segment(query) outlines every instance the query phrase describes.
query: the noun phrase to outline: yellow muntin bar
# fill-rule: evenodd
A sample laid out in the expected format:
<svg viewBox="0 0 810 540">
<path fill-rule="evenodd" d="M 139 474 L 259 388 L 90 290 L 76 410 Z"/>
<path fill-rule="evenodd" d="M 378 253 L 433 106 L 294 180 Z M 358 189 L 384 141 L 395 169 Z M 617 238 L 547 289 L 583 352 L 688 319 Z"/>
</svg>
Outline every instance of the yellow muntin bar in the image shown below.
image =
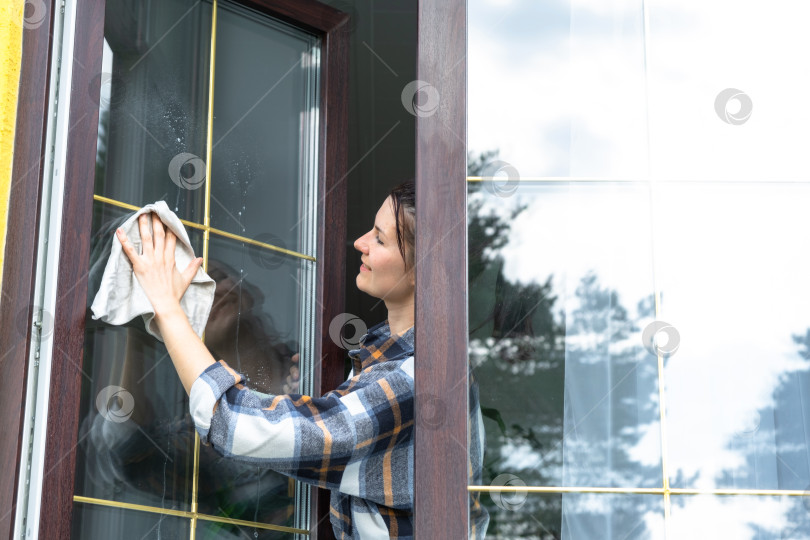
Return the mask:
<svg viewBox="0 0 810 540">
<path fill-rule="evenodd" d="M 253 522 L 217 516 L 213 516 L 202 514 L 198 514 L 196 519 L 221 523 L 234 524 L 234 525 L 271 530 L 308 535 L 309 531 L 305 529 L 300 529 L 276 525 Z"/>
<path fill-rule="evenodd" d="M 144 505 L 114 501 L 76 495 L 73 496 L 74 502 L 131 510 L 172 516 L 190 518 L 193 516 L 192 512 L 169 509 Z"/>
<path fill-rule="evenodd" d="M 649 180 L 640 178 L 631 178 L 621 177 L 617 178 L 611 177 L 563 177 L 542 176 L 524 177 L 522 176 L 513 180 L 519 182 L 536 182 L 540 183 L 545 182 L 645 182 Z M 466 176 L 466 182 L 482 182 L 488 180 L 490 177 L 472 176 Z"/>
<path fill-rule="evenodd" d="M 209 88 L 207 134 L 206 153 L 206 171 L 205 194 L 204 224 L 207 228 L 210 224 L 211 175 L 213 144 L 213 120 L 214 108 L 215 74 L 216 41 L 217 23 L 217 0 L 213 0 L 211 31 L 210 64 L 209 77 Z"/>
<path fill-rule="evenodd" d="M 661 488 L 638 488 L 634 487 L 622 488 L 591 487 L 531 486 L 491 486 L 471 485 L 467 487 L 469 492 L 511 492 L 544 493 L 552 494 L 559 493 L 592 493 L 621 494 L 692 495 L 732 496 L 789 496 L 810 497 L 810 491 L 801 490 L 759 489 L 721 489 Z"/>
<path fill-rule="evenodd" d="M 305 534 L 309 534 L 309 530 L 250 521 L 186 511 L 176 510 L 137 504 L 121 502 L 82 496 L 74 495 L 74 502 L 137 511 L 184 518 L 189 518 L 193 520 L 201 520 L 269 530 L 275 530 L 283 532 Z"/>
<path fill-rule="evenodd" d="M 297 258 L 308 260 L 315 262 L 316 258 L 302 253 L 259 241 L 246 237 L 190 221 L 183 219 L 179 219 L 185 226 L 204 231 L 209 231 L 213 234 L 278 252 Z M 94 200 L 106 203 L 110 205 L 135 211 L 139 210 L 139 207 L 131 204 L 122 202 L 99 195 L 94 195 Z M 204 255 L 205 265 L 204 270 L 207 270 L 207 254 Z"/>
<path fill-rule="evenodd" d="M 214 103 L 217 14 L 218 7 L 217 0 L 213 0 L 211 26 L 211 40 L 209 58 L 209 82 L 206 148 L 206 169 L 203 235 L 203 271 L 208 272 L 208 260 L 210 229 L 211 168 L 212 160 L 213 121 Z M 191 507 L 194 514 L 190 526 L 190 540 L 195 540 L 196 536 L 198 501 L 199 463 L 200 439 L 195 429 L 194 451 L 192 481 L 192 492 Z M 205 333 L 203 332 L 203 343 L 205 340 Z"/>
<path fill-rule="evenodd" d="M 591 487 L 566 487 L 544 486 L 482 486 L 472 485 L 467 487 L 469 492 L 511 492 L 544 493 L 550 494 L 561 493 L 603 493 L 626 494 L 647 494 L 664 495 L 664 488 L 613 488 Z"/>
<path fill-rule="evenodd" d="M 135 211 L 140 210 L 140 207 L 113 199 L 95 194 L 93 196 L 94 200 L 118 207 Z M 205 230 L 205 226 L 188 220 L 178 218 L 185 226 L 201 230 Z"/>
<path fill-rule="evenodd" d="M 209 229 L 212 233 L 236 240 L 242 242 L 262 247 L 271 250 L 279 252 L 298 258 L 312 261 L 316 261 L 316 258 L 296 251 L 290 250 L 242 236 L 217 229 L 209 227 Z"/>
</svg>

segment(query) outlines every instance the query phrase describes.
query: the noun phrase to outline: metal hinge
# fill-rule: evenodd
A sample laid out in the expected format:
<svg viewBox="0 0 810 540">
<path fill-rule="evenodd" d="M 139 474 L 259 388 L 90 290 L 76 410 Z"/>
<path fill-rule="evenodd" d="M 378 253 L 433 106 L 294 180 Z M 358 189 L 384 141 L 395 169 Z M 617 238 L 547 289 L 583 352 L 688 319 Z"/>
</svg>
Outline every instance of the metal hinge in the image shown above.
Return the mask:
<svg viewBox="0 0 810 540">
<path fill-rule="evenodd" d="M 34 367 L 39 367 L 40 351 L 41 345 L 42 323 L 42 310 L 40 307 L 35 313 L 33 323 L 34 331 L 37 333 L 33 340 L 35 344 L 34 359 L 33 363 Z"/>
</svg>

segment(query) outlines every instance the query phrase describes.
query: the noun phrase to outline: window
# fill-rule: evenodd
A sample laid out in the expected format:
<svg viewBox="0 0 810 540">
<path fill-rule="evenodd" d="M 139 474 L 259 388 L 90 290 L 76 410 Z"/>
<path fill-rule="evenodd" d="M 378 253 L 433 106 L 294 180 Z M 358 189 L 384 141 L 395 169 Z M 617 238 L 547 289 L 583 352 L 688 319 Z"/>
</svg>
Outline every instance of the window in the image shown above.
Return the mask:
<svg viewBox="0 0 810 540">
<path fill-rule="evenodd" d="M 75 44 L 74 63 L 62 64 L 61 77 L 72 76 L 71 84 L 63 84 L 65 157 L 64 201 L 51 201 L 63 225 L 61 243 L 50 272 L 57 317 L 71 322 L 52 327 L 53 353 L 35 391 L 51 412 L 31 445 L 45 460 L 32 482 L 30 519 L 40 519 L 39 537 L 83 537 L 161 534 L 171 537 L 240 534 L 240 526 L 263 538 L 289 537 L 316 529 L 310 514 L 324 511 L 314 493 L 280 475 L 230 463 L 222 465 L 211 448 L 201 447 L 187 413 L 189 405 L 162 344 L 146 333 L 140 317 L 118 327 L 93 321 L 89 308 L 108 257 L 114 229 L 135 209 L 163 199 L 184 223 L 196 254 L 205 257 L 208 272 L 219 284 L 204 340 L 214 355 L 242 369 L 260 391 L 320 393 L 342 382 L 343 351 L 328 338 L 328 322 L 342 311 L 345 222 L 345 145 L 347 68 L 345 14 L 317 2 L 164 0 L 147 2 L 111 1 L 106 4 L 68 3 L 62 47 Z M 259 350 L 274 361 L 256 365 Z M 78 415 L 53 413 L 78 410 Z"/>
<path fill-rule="evenodd" d="M 109 9 L 105 19 L 105 46 L 100 83 L 100 118 L 88 300 L 91 304 L 110 253 L 112 233 L 132 211 L 156 200 L 166 201 L 190 230 L 190 241 L 218 286 L 202 340 L 213 354 L 246 375 L 251 388 L 269 393 L 312 392 L 316 224 L 319 38 L 227 0 L 209 3 L 165 1 L 130 5 L 131 9 Z M 218 537 L 238 535 L 240 527 L 268 532 L 308 532 L 308 490 L 271 471 L 222 459 L 210 446 L 201 446 L 188 412 L 188 399 L 176 378 L 165 346 L 144 330 L 140 316 L 121 328 L 87 320 L 85 337 L 82 394 L 72 530 L 76 538 L 145 534 L 156 528 L 173 537 L 185 536 L 194 527 L 201 538 L 216 529 Z M 192 518 L 165 521 L 166 509 L 191 513 Z"/>
<path fill-rule="evenodd" d="M 418 274 L 417 350 L 420 357 L 437 359 L 417 367 L 417 462 L 415 485 L 417 532 L 421 537 L 457 537 L 466 534 L 466 519 L 447 519 L 448 515 L 463 516 L 467 510 L 467 471 L 465 462 L 434 450 L 454 446 L 466 438 L 466 414 L 449 408 L 451 402 L 465 403 L 467 388 L 454 383 L 466 377 L 466 328 L 465 313 L 464 279 L 454 280 L 451 292 L 445 278 L 464 274 L 465 151 L 465 3 L 458 0 L 426 0 L 403 7 L 401 2 L 328 2 L 343 11 L 362 11 L 371 5 L 389 30 L 382 31 L 368 21 L 358 23 L 358 32 L 379 33 L 384 51 L 373 41 L 356 44 L 367 64 L 390 78 L 379 86 L 361 78 L 352 105 L 363 111 L 364 128 L 353 151 L 357 157 L 348 167 L 345 156 L 346 68 L 347 38 L 340 32 L 346 18 L 314 1 L 244 0 L 237 3 L 310 32 L 321 40 L 317 195 L 316 312 L 312 334 L 322 338 L 314 343 L 313 391 L 331 389 L 342 381 L 344 352 L 328 339 L 327 323 L 342 311 L 344 300 L 344 177 L 354 170 L 374 177 L 391 171 L 391 164 L 403 160 L 403 173 L 415 163 L 420 208 L 417 246 L 439 272 Z M 73 509 L 83 505 L 91 522 L 116 524 L 119 517 L 135 510 L 74 502 L 80 406 L 89 411 L 89 395 L 82 404 L 81 387 L 87 379 L 81 372 L 87 313 L 93 226 L 126 214 L 143 201 L 119 194 L 100 201 L 94 188 L 101 106 L 105 98 L 113 110 L 121 96 L 112 92 L 121 79 L 113 73 L 102 81 L 106 4 L 100 0 L 67 0 L 63 24 L 57 2 L 42 0 L 47 12 L 43 24 L 26 31 L 20 104 L 31 114 L 19 115 L 7 253 L 3 283 L 4 301 L 20 306 L 19 313 L 3 309 L 4 324 L 0 330 L 4 352 L 2 394 L 10 436 L 1 457 L 10 470 L 27 459 L 29 447 L 34 453 L 31 485 L 46 487 L 27 496 L 21 486 L 4 485 L 0 496 L 7 507 L 29 508 L 28 521 L 8 522 L 44 539 L 68 536 Z M 368 106 L 368 101 L 400 108 L 402 88 L 415 79 L 428 81 L 443 97 L 435 115 L 417 115 L 412 109 L 399 118 Z M 182 199 L 200 197 L 189 190 L 177 205 L 199 250 L 201 229 L 192 226 L 209 212 Z M 197 47 L 197 66 L 182 65 L 183 80 L 173 82 L 189 91 L 189 76 L 206 88 L 206 49 Z M 113 5 L 129 17 L 121 30 L 138 42 L 137 7 L 148 2 L 117 2 Z M 160 532 L 192 527 L 190 516 L 166 509 Z M 380 203 L 381 185 L 367 191 L 355 184 L 351 204 Z M 416 38 L 411 23 L 418 25 L 418 55 L 413 62 L 410 49 L 393 63 L 387 53 Z M 131 117 L 132 132 L 141 148 L 164 151 Z M 182 24 L 192 29 L 191 16 L 200 24 L 206 7 L 192 8 Z M 23 414 L 25 400 L 41 419 L 32 425 Z M 314 522 L 312 534 L 326 539 L 332 530 Z M 325 517 L 325 507 L 313 496 L 312 516 Z M 215 184 L 216 160 L 188 151 L 212 166 L 210 182 Z M 36 273 L 54 287 L 41 292 L 34 286 Z M 44 304 L 59 307 L 50 321 L 42 320 Z M 51 118 L 59 118 L 61 133 L 44 132 Z M 206 98 L 201 92 L 185 112 L 196 112 Z M 54 181 L 54 200 L 39 186 Z M 37 243 L 37 231 L 48 231 L 47 245 Z M 183 162 L 183 177 L 195 179 L 194 170 Z M 27 387 L 19 382 L 27 375 L 41 383 Z M 37 366 L 30 343 L 42 345 Z M 109 53 L 121 55 L 123 50 L 108 41 Z M 164 194 L 160 191 L 142 199 L 152 203 Z M 109 97 L 100 99 L 99 87 L 111 89 Z M 25 484 L 26 473 L 18 470 L 14 479 Z M 206 34 L 197 26 L 197 39 L 206 44 Z M 417 130 L 415 160 L 413 152 L 413 124 Z M 36 263 L 36 255 L 49 263 L 46 269 Z M 203 143 L 187 139 L 187 144 L 201 149 Z M 441 239 L 450 249 L 433 249 Z M 191 55 L 190 42 L 178 46 Z M 168 175 L 168 163 L 155 169 Z M 175 2 L 152 9 L 174 9 Z M 209 230 L 209 244 L 218 237 Z"/>
<path fill-rule="evenodd" d="M 469 1 L 469 286 L 470 358 L 480 389 L 486 432 L 485 472 L 482 481 L 469 490 L 481 493 L 491 518 L 488 535 L 512 538 L 795 538 L 808 536 L 810 410 L 804 397 L 808 383 L 808 257 L 808 179 L 804 158 L 806 109 L 794 106 L 808 85 L 807 70 L 798 67 L 809 42 L 796 6 L 785 1 L 761 10 L 722 1 L 698 4 L 660 2 L 501 2 Z"/>
</svg>

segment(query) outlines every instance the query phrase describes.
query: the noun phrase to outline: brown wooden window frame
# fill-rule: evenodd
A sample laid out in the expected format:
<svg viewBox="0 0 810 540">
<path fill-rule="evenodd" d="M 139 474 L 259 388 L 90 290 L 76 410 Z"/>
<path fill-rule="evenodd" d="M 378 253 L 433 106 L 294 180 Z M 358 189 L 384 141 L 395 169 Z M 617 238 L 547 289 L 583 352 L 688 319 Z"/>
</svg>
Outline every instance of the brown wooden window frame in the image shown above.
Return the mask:
<svg viewBox="0 0 810 540">
<path fill-rule="evenodd" d="M 466 0 L 418 0 L 417 78 L 434 86 L 441 97 L 436 114 L 416 118 L 416 189 L 417 195 L 415 389 L 415 525 L 417 538 L 466 538 L 468 526 L 467 465 L 451 451 L 467 438 L 467 383 L 467 347 L 466 170 Z M 48 97 L 55 0 L 44 0 L 48 14 L 44 24 L 24 32 L 21 76 L 2 288 L 3 306 L 0 315 L 0 419 L 7 435 L 0 441 L 0 460 L 4 471 L 15 471 L 0 478 L 0 508 L 13 509 L 0 518 L 0 538 L 12 538 L 20 464 L 27 367 L 32 326 L 19 323 L 32 320 L 36 251 L 48 107 Z M 59 282 L 77 284 L 62 298 L 53 325 L 54 351 L 65 351 L 54 359 L 50 400 L 46 449 L 47 489 L 42 491 L 40 538 L 70 538 L 81 373 L 71 358 L 82 358 L 87 286 L 86 282 L 99 108 L 87 91 L 73 91 L 69 116 L 72 133 L 68 141 Z M 343 351 L 328 338 L 328 323 L 344 306 L 346 211 L 345 188 L 348 97 L 346 68 L 349 36 L 341 30 L 348 17 L 313 0 L 241 0 L 241 3 L 302 26 L 323 37 L 319 168 L 318 249 L 319 314 L 316 331 L 322 336 L 317 353 L 314 387 L 324 393 L 343 380 Z M 105 0 L 78 0 L 72 88 L 86 90 L 101 71 Z M 313 490 L 312 536 L 331 538 L 326 490 Z M 430 410 L 429 424 L 421 411 Z"/>
<path fill-rule="evenodd" d="M 468 414 L 467 349 L 468 345 L 466 159 L 467 0 L 419 0 L 418 25 L 417 79 L 434 86 L 440 97 L 435 113 L 416 118 L 416 224 L 415 411 L 415 538 L 463 539 L 468 537 L 469 510 L 467 456 L 458 456 L 459 441 L 466 445 Z"/>
</svg>

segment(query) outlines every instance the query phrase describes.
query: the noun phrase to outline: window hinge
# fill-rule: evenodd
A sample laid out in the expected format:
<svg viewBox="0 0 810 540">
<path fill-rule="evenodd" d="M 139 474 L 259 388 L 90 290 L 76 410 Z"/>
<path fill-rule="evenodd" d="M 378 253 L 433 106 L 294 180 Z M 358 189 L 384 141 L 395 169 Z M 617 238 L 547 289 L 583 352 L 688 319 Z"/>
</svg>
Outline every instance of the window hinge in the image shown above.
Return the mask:
<svg viewBox="0 0 810 540">
<path fill-rule="evenodd" d="M 38 367 L 40 360 L 41 337 L 42 331 L 42 309 L 38 309 L 35 313 L 35 316 L 33 322 L 33 326 L 36 333 L 34 337 L 35 348 L 34 355 L 34 361 L 33 363 L 34 367 Z"/>
</svg>

